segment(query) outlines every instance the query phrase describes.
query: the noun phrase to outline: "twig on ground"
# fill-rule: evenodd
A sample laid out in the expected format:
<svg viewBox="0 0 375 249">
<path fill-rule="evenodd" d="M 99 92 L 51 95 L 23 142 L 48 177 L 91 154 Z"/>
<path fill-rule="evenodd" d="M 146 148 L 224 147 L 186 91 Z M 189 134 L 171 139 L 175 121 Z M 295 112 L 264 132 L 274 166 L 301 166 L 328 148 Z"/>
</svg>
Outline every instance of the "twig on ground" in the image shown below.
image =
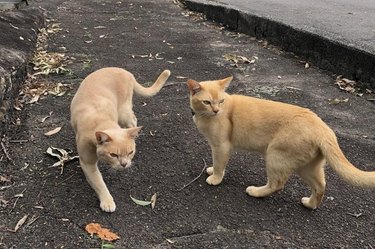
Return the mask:
<svg viewBox="0 0 375 249">
<path fill-rule="evenodd" d="M 38 218 L 39 220 L 39 216 L 35 216 L 33 215 L 30 219 L 30 221 L 24 226 L 27 227 L 28 227 L 34 223 Z"/>
<path fill-rule="evenodd" d="M 41 190 L 38 194 L 36 198 L 37 200 L 37 202 L 39 202 L 39 198 L 42 192 L 43 191 L 45 190 Z M 46 183 L 46 180 L 45 180 L 41 188 L 43 189 Z"/>
<path fill-rule="evenodd" d="M 21 139 L 19 140 L 9 140 L 10 143 L 25 143 L 30 141 L 26 139 Z"/>
<path fill-rule="evenodd" d="M 74 172 L 74 174 L 70 176 L 58 183 L 56 184 L 59 185 L 67 181 L 72 178 L 75 174 Z"/>
<path fill-rule="evenodd" d="M 356 218 L 358 218 L 364 214 L 361 213 L 347 213 L 347 214 L 352 216 Z"/>
<path fill-rule="evenodd" d="M 26 190 L 28 188 L 26 188 L 19 194 L 18 194 L 12 208 L 9 212 L 10 213 L 13 211 L 19 199 L 23 194 Z"/>
<path fill-rule="evenodd" d="M 206 169 L 207 167 L 207 165 L 204 159 L 202 159 L 204 163 L 204 166 L 200 174 L 188 183 L 186 184 L 182 187 L 177 190 L 178 191 L 180 191 L 184 189 L 194 182 L 201 177 L 201 176 Z"/>
<path fill-rule="evenodd" d="M 7 186 L 2 186 L 0 187 L 0 191 L 2 191 L 13 186 L 14 185 L 5 185 Z"/>
<path fill-rule="evenodd" d="M 3 142 L 0 142 L 2 149 L 5 155 L 9 161 L 12 161 L 11 157 L 10 157 L 6 148 Z"/>
</svg>

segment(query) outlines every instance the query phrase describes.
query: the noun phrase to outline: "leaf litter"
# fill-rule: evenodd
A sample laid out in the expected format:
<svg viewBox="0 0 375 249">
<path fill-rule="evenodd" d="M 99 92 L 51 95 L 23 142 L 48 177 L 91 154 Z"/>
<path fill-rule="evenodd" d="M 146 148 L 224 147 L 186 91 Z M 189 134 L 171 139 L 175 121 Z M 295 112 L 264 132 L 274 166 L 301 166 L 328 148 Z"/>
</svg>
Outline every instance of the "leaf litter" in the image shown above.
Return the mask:
<svg viewBox="0 0 375 249">
<path fill-rule="evenodd" d="M 46 136 L 51 136 L 58 133 L 61 129 L 63 127 L 56 127 L 56 128 L 45 133 L 43 134 Z"/>
<path fill-rule="evenodd" d="M 67 64 L 71 63 L 64 53 L 50 52 L 47 51 L 48 44 L 47 46 L 48 35 L 56 33 L 62 30 L 59 23 L 52 23 L 52 20 L 46 20 L 51 23 L 49 23 L 46 28 L 40 28 L 37 40 L 36 51 L 31 61 L 34 66 L 33 69 L 37 72 L 33 75 L 42 75 L 57 74 L 68 73 L 71 71 L 65 68 Z"/>
<path fill-rule="evenodd" d="M 59 161 L 55 163 L 51 166 L 49 166 L 50 168 L 55 167 L 61 167 L 61 174 L 63 173 L 63 169 L 65 164 L 71 161 L 79 158 L 79 156 L 70 156 L 69 154 L 73 153 L 71 152 L 73 151 L 67 151 L 63 149 L 54 147 L 53 148 L 52 146 L 48 148 L 46 152 L 47 154 L 57 158 Z"/>
<path fill-rule="evenodd" d="M 333 104 L 334 105 L 342 103 L 346 103 L 349 102 L 349 98 L 342 99 L 336 98 L 332 99 L 327 100 L 329 101 L 329 104 Z"/>
<path fill-rule="evenodd" d="M 8 230 L 12 232 L 16 233 L 19 229 L 26 221 L 28 217 L 28 215 L 24 215 L 17 223 L 14 229 L 13 230 L 9 229 Z"/>
<path fill-rule="evenodd" d="M 156 201 L 157 195 L 155 192 L 148 202 L 148 200 L 140 200 L 135 198 L 131 196 L 130 197 L 132 201 L 138 205 L 142 206 L 146 206 L 151 205 L 151 208 L 154 209 L 156 204 Z"/>
<path fill-rule="evenodd" d="M 47 27 L 39 30 L 37 41 L 36 50 L 32 59 L 31 62 L 33 66 L 34 73 L 28 75 L 26 80 L 20 92 L 20 98 L 16 100 L 14 107 L 17 110 L 21 110 L 24 104 L 31 104 L 36 103 L 44 96 L 48 95 L 61 96 L 65 94 L 70 88 L 69 84 L 64 84 L 59 82 L 55 83 L 49 82 L 45 79 L 44 79 L 39 76 L 47 76 L 50 74 L 60 74 L 71 73 L 71 71 L 65 67 L 72 62 L 72 58 L 66 57 L 64 53 L 62 53 L 47 51 L 48 46 L 47 41 L 50 34 L 56 33 L 62 30 L 60 27 L 60 23 L 54 23 L 54 20 L 47 19 L 48 24 Z"/>
<path fill-rule="evenodd" d="M 255 64 L 256 60 L 260 59 L 256 56 L 252 56 L 249 60 L 247 57 L 239 55 L 237 55 L 229 53 L 222 56 L 226 59 L 225 60 L 232 62 L 231 66 L 235 67 L 239 67 L 240 64 Z"/>
<path fill-rule="evenodd" d="M 20 89 L 19 97 L 14 107 L 17 110 L 21 110 L 25 104 L 31 104 L 36 103 L 43 97 L 48 95 L 52 95 L 58 97 L 60 97 L 67 93 L 72 87 L 68 84 L 64 84 L 60 82 L 50 82 L 44 79 L 38 79 L 33 75 L 29 74 L 24 83 L 21 90 Z"/>
<path fill-rule="evenodd" d="M 114 241 L 119 239 L 120 237 L 115 233 L 106 228 L 103 228 L 100 224 L 96 223 L 90 223 L 85 226 L 85 229 L 91 236 L 96 235 L 101 239 L 107 241 Z"/>
<path fill-rule="evenodd" d="M 356 82 L 352 80 L 347 79 L 342 77 L 342 75 L 341 75 L 337 77 L 336 80 L 335 84 L 339 86 L 340 89 L 350 93 L 355 93 L 357 89 L 356 88 Z"/>
<path fill-rule="evenodd" d="M 367 100 L 371 101 L 375 101 L 375 91 L 371 89 L 362 89 L 358 86 L 356 81 L 345 78 L 341 75 L 340 75 L 338 76 L 337 77 L 335 83 L 339 88 L 340 89 L 347 92 L 360 97 L 365 96 L 366 96 Z"/>
</svg>

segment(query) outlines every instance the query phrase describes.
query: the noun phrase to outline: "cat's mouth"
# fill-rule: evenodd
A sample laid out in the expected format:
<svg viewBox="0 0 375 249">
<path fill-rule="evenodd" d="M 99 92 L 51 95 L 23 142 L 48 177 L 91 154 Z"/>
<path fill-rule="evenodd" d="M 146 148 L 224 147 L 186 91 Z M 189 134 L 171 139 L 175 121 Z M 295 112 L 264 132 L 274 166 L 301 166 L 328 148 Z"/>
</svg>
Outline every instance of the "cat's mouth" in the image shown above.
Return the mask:
<svg viewBox="0 0 375 249">
<path fill-rule="evenodd" d="M 120 171 L 130 168 L 132 164 L 130 161 L 129 163 L 125 164 L 124 163 L 122 164 L 118 163 L 114 164 L 111 165 L 111 168 L 117 171 Z"/>
</svg>

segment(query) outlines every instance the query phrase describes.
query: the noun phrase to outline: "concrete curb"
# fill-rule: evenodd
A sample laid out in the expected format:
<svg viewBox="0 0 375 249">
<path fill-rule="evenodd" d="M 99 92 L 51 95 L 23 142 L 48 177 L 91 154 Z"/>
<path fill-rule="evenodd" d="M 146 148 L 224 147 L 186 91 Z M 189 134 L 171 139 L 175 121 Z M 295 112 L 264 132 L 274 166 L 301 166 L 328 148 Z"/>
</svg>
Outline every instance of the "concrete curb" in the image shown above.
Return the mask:
<svg viewBox="0 0 375 249">
<path fill-rule="evenodd" d="M 0 123 L 0 136 L 6 130 L 6 126 L 11 118 L 14 108 L 12 107 L 21 85 L 24 81 L 27 74 L 27 67 L 35 49 L 37 40 L 38 30 L 44 26 L 44 15 L 42 9 L 29 7 L 24 9 L 0 12 L 0 28 L 1 32 L 0 37 Z"/>
<path fill-rule="evenodd" d="M 305 58 L 321 69 L 327 70 L 339 75 L 358 81 L 358 86 L 362 88 L 370 88 L 375 89 L 375 55 L 359 49 L 355 47 L 351 47 L 304 30 L 299 30 L 285 24 L 236 9 L 230 6 L 220 4 L 206 1 L 182 0 L 183 4 L 190 10 L 200 12 L 206 15 L 208 19 L 224 24 L 233 30 L 253 36 L 259 39 L 266 39 L 273 44 L 281 47 L 286 51 L 292 52 L 297 55 Z"/>
</svg>

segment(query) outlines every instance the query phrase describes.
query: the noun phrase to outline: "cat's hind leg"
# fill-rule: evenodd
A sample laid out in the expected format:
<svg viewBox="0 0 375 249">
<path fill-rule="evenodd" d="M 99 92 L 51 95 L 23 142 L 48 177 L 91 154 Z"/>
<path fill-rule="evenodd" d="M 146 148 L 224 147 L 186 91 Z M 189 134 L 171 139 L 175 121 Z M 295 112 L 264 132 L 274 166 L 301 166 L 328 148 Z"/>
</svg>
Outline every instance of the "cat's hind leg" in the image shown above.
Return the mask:
<svg viewBox="0 0 375 249">
<path fill-rule="evenodd" d="M 324 168 L 325 162 L 324 158 L 320 155 L 310 163 L 304 167 L 303 167 L 297 171 L 298 175 L 311 187 L 311 193 L 310 197 L 303 197 L 301 200 L 302 204 L 307 208 L 312 209 L 316 209 L 322 201 L 324 194 L 326 185 L 325 178 Z"/>
<path fill-rule="evenodd" d="M 264 197 L 273 194 L 273 193 L 281 190 L 284 186 L 293 171 L 294 166 L 294 162 L 288 159 L 286 155 L 281 152 L 277 150 L 270 149 L 267 151 L 266 160 L 267 184 L 263 186 L 258 187 L 254 186 L 250 186 L 246 188 L 246 193 L 253 197 Z"/>
<path fill-rule="evenodd" d="M 118 122 L 121 128 L 130 128 L 137 127 L 137 119 L 133 111 L 132 110 L 130 106 L 130 108 L 126 106 L 121 108 L 120 107 L 119 113 Z"/>
</svg>

